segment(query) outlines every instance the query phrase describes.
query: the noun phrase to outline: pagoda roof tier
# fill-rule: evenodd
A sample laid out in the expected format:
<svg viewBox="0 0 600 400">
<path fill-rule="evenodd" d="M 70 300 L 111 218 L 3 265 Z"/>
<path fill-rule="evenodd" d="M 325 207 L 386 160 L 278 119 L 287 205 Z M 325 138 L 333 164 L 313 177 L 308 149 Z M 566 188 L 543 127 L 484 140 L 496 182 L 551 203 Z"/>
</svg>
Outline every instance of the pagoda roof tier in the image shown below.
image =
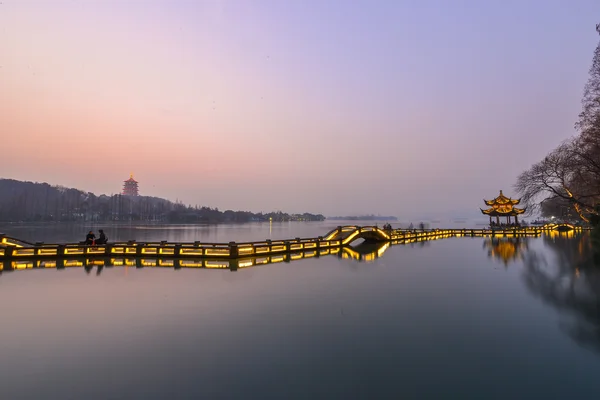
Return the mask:
<svg viewBox="0 0 600 400">
<path fill-rule="evenodd" d="M 485 209 L 480 209 L 483 214 L 490 216 L 500 216 L 504 217 L 509 216 L 514 216 L 522 214 L 527 210 L 514 207 L 511 205 L 504 207 L 494 207 L 484 210 Z"/>
<path fill-rule="evenodd" d="M 125 182 L 130 182 L 139 183 L 133 178 L 133 174 L 130 174 L 130 176 L 128 180 L 124 181 Z"/>
<path fill-rule="evenodd" d="M 516 205 L 520 203 L 520 199 L 514 199 L 507 197 L 503 194 L 502 190 L 500 190 L 500 192 L 499 196 L 492 200 L 486 200 L 484 199 L 485 204 L 489 206 L 500 205 Z"/>
</svg>

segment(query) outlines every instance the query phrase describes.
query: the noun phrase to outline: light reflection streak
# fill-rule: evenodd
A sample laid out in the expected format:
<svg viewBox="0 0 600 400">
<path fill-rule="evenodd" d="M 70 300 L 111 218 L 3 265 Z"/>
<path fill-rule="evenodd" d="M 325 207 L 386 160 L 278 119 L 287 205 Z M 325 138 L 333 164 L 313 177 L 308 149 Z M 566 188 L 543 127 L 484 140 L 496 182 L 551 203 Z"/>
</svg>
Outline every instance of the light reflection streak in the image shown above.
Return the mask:
<svg viewBox="0 0 600 400">
<path fill-rule="evenodd" d="M 228 269 L 233 271 L 254 266 L 278 263 L 287 263 L 308 258 L 336 255 L 340 258 L 364 262 L 372 262 L 381 257 L 391 247 L 397 245 L 409 245 L 458 236 L 456 231 L 448 230 L 441 230 L 424 235 L 406 233 L 403 238 L 380 242 L 365 240 L 362 244 L 339 247 L 328 247 L 320 248 L 316 246 L 290 245 L 291 252 L 286 254 L 262 252 L 258 246 L 253 254 L 241 251 L 237 259 L 223 258 L 222 249 L 214 248 L 214 257 L 207 257 L 208 251 L 203 254 L 203 258 L 182 257 L 178 258 L 170 258 L 158 253 L 143 253 L 137 257 L 132 254 L 107 256 L 90 253 L 84 255 L 65 258 L 46 256 L 42 259 L 4 260 L 0 265 L 0 273 L 15 270 L 24 270 L 38 268 L 50 268 L 63 269 L 69 267 L 84 267 L 125 266 L 124 276 L 128 276 L 128 268 L 158 267 L 179 269 L 185 268 Z M 506 265 L 517 259 L 522 248 L 526 248 L 527 238 L 521 235 L 506 234 L 502 236 L 485 235 L 484 245 L 489 251 L 490 257 L 502 259 Z M 560 237 L 571 238 L 575 235 L 575 231 L 565 231 L 551 230 L 543 233 L 550 241 Z M 349 234 L 341 241 L 347 243 L 360 233 L 354 227 L 342 227 L 344 231 Z M 365 231 L 380 234 L 378 227 Z M 281 247 L 278 242 L 269 244 L 277 249 Z"/>
</svg>

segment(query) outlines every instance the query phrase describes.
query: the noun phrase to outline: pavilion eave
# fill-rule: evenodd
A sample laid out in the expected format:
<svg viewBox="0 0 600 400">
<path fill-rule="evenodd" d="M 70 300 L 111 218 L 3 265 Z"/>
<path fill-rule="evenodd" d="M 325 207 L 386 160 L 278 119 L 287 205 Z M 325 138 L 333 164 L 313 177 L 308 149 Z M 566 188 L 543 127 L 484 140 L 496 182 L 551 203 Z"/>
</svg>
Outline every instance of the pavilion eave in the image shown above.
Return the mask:
<svg viewBox="0 0 600 400">
<path fill-rule="evenodd" d="M 510 211 L 505 213 L 501 212 L 499 212 L 496 210 L 486 210 L 480 209 L 482 213 L 482 214 L 493 217 L 512 217 L 517 216 L 523 214 L 526 210 L 527 209 L 522 209 L 514 208 Z"/>
</svg>

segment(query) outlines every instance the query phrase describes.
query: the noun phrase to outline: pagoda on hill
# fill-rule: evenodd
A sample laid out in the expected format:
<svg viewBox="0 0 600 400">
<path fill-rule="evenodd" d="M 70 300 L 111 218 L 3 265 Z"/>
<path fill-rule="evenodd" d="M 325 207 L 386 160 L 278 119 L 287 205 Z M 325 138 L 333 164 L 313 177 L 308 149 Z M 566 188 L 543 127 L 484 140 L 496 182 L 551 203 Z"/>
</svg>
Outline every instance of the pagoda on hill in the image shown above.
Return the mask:
<svg viewBox="0 0 600 400">
<path fill-rule="evenodd" d="M 514 217 L 514 223 L 518 225 L 518 215 L 522 214 L 527 210 L 514 207 L 514 206 L 520 203 L 520 199 L 512 199 L 503 195 L 502 190 L 500 190 L 499 196 L 492 200 L 484 200 L 485 204 L 491 208 L 485 209 L 481 209 L 482 213 L 490 217 L 490 226 L 494 225 L 491 217 L 496 217 L 496 225 L 500 225 L 500 217 L 506 217 L 506 224 L 511 224 L 511 217 Z"/>
<path fill-rule="evenodd" d="M 124 195 L 131 196 L 137 196 L 139 195 L 138 188 L 138 182 L 133 179 L 133 174 L 130 174 L 130 178 L 128 180 L 124 181 L 122 194 Z"/>
</svg>

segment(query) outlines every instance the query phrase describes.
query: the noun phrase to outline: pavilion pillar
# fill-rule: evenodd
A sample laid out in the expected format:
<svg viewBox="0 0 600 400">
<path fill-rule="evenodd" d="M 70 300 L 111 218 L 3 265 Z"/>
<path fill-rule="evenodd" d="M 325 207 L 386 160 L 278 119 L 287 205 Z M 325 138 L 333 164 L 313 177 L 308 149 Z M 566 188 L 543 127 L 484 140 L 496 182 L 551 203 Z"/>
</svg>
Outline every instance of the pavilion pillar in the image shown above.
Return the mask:
<svg viewBox="0 0 600 400">
<path fill-rule="evenodd" d="M 515 217 L 515 224 L 518 225 L 519 224 L 518 220 L 518 216 L 516 214 Z"/>
<path fill-rule="evenodd" d="M 496 222 L 498 226 L 500 225 L 499 216 L 496 216 Z"/>
</svg>

